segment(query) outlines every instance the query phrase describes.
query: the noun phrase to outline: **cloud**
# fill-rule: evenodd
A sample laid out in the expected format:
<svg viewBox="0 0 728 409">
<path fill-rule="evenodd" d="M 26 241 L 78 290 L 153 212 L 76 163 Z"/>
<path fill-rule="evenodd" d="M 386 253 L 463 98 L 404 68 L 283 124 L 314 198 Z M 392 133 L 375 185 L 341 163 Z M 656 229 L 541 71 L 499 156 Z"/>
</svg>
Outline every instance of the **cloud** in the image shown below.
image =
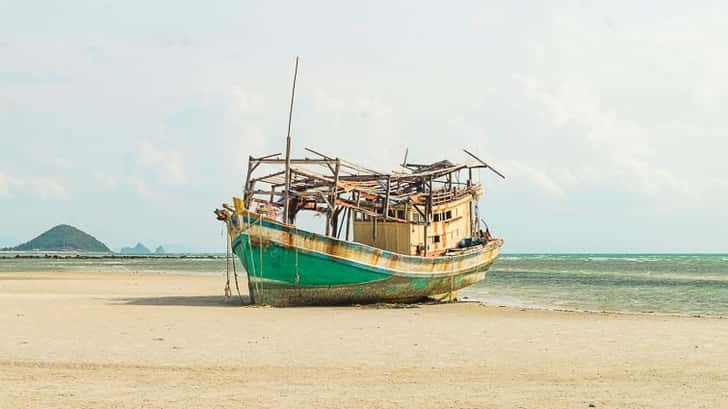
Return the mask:
<svg viewBox="0 0 728 409">
<path fill-rule="evenodd" d="M 400 161 L 404 151 L 404 144 L 398 128 L 400 119 L 396 118 L 394 106 L 390 103 L 386 102 L 375 93 L 370 94 L 361 91 L 336 89 L 332 90 L 318 88 L 313 91 L 311 117 L 317 118 L 306 124 L 317 135 L 316 140 L 323 153 L 358 158 L 357 161 L 369 166 L 386 168 Z M 336 148 L 325 149 L 328 145 Z M 345 139 L 349 143 L 342 143 Z"/>
<path fill-rule="evenodd" d="M 155 173 L 160 183 L 171 185 L 181 185 L 186 183 L 187 179 L 184 166 L 184 160 L 182 154 L 178 151 L 174 149 L 163 149 L 155 145 L 148 141 L 143 141 L 138 144 L 137 149 L 138 162 L 142 167 Z"/>
<path fill-rule="evenodd" d="M 666 151 L 657 156 L 654 148 L 659 145 L 659 136 L 653 131 L 603 106 L 598 96 L 588 87 L 565 83 L 552 85 L 530 78 L 517 77 L 529 97 L 541 107 L 543 116 L 557 132 L 566 133 L 568 129 L 578 134 L 576 140 L 552 141 L 550 148 L 556 151 L 561 150 L 572 156 L 560 169 L 552 169 L 553 178 L 540 177 L 543 186 L 551 186 L 554 192 L 558 191 L 557 187 L 562 185 L 566 189 L 602 184 L 618 185 L 635 193 L 652 196 L 663 194 L 674 194 L 687 198 L 693 196 L 695 185 L 664 165 Z M 537 179 L 534 173 L 530 172 L 532 181 Z"/>
<path fill-rule="evenodd" d="M 559 199 L 566 197 L 566 191 L 557 180 L 554 176 L 549 175 L 547 171 L 534 168 L 522 162 L 511 160 L 503 161 L 503 169 L 508 169 L 508 178 L 512 180 L 516 183 L 525 181 L 549 196 Z"/>
<path fill-rule="evenodd" d="M 48 177 L 36 177 L 18 178 L 6 174 L 0 173 L 0 196 L 11 197 L 16 195 L 29 196 L 45 199 L 68 199 L 70 196 L 67 189 L 63 183 L 56 179 Z"/>
</svg>

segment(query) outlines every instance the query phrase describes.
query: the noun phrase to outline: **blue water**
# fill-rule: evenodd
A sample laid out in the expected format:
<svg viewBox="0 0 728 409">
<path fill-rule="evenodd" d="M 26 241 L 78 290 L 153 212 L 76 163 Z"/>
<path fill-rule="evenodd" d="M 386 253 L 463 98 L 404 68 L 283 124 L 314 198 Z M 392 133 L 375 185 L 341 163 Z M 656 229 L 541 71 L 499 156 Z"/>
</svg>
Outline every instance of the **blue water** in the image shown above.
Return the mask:
<svg viewBox="0 0 728 409">
<path fill-rule="evenodd" d="M 577 310 L 671 313 L 698 315 L 728 315 L 728 254 L 507 254 L 501 256 L 492 267 L 485 281 L 461 291 L 459 297 L 498 305 Z M 223 276 L 226 269 L 225 257 L 220 255 L 189 255 L 184 258 L 102 258 L 58 258 L 17 259 L 12 257 L 14 253 L 0 253 L 0 272 L 45 271 L 75 271 L 104 272 L 110 271 L 211 274 Z M 68 257 L 69 253 L 57 253 L 63 257 Z"/>
<path fill-rule="evenodd" d="M 512 254 L 501 256 L 493 266 L 485 281 L 462 291 L 461 296 L 494 304 L 530 307 L 584 310 L 719 315 L 728 315 L 728 255 L 722 254 Z"/>
</svg>

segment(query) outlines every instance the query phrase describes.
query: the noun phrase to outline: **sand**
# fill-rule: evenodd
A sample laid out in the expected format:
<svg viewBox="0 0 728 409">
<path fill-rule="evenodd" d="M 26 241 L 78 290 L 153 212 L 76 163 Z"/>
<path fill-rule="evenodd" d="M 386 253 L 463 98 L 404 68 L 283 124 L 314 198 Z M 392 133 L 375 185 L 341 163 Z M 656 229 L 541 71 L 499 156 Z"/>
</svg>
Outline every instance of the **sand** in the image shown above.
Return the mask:
<svg viewBox="0 0 728 409">
<path fill-rule="evenodd" d="M 525 310 L 473 304 L 421 305 L 411 308 L 387 308 L 382 306 L 295 308 L 240 307 L 222 298 L 223 277 L 161 274 L 80 273 L 0 273 L 0 408 L 224 408 L 228 407 L 399 408 L 655 408 L 728 407 L 728 319 Z"/>
</svg>

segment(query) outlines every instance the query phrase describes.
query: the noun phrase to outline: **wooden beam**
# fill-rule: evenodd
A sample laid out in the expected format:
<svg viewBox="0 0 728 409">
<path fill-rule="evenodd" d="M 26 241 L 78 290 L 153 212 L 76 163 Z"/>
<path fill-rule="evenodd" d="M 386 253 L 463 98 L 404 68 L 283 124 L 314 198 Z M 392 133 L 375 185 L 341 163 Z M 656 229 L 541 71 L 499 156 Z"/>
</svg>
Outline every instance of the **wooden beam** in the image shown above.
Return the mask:
<svg viewBox="0 0 728 409">
<path fill-rule="evenodd" d="M 506 179 L 506 177 L 501 173 L 497 170 L 482 160 L 475 155 L 465 149 L 463 149 L 464 152 L 479 162 L 485 167 L 504 179 Z"/>
<path fill-rule="evenodd" d="M 280 156 L 282 154 L 280 153 L 275 153 L 277 154 L 272 154 L 264 156 L 257 158 L 253 158 L 251 155 L 251 160 L 256 161 L 258 161 L 271 158 L 276 156 Z"/>
<path fill-rule="evenodd" d="M 290 164 L 297 165 L 302 165 L 300 164 L 309 165 L 324 165 L 335 162 L 323 159 L 290 159 Z M 264 159 L 257 162 L 257 163 L 262 164 L 284 164 L 287 162 L 283 159 Z"/>
</svg>

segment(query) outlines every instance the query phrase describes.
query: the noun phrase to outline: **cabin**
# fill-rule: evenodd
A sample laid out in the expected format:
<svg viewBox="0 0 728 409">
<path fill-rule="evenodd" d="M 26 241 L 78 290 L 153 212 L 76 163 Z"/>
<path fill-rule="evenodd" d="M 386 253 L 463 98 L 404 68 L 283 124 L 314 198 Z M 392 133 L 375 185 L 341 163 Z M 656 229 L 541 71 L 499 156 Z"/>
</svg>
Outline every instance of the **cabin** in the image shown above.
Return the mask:
<svg viewBox="0 0 728 409">
<path fill-rule="evenodd" d="M 295 224 L 296 216 L 300 211 L 312 211 L 326 216 L 325 235 L 333 238 L 356 242 L 400 254 L 430 257 L 442 255 L 459 247 L 459 243 L 483 243 L 480 239 L 478 200 L 482 193 L 481 185 L 473 180 L 473 169 L 486 168 L 503 177 L 500 173 L 468 151 L 463 150 L 478 162 L 457 164 L 444 160 L 429 164 L 408 163 L 406 157 L 401 166 L 404 171 L 384 172 L 372 170 L 345 160 L 328 156 L 307 148 L 309 152 L 316 154 L 319 158 L 285 159 L 276 154 L 257 158 L 250 157 L 244 191 L 244 203 L 246 210 L 255 205 L 256 213 L 289 224 Z M 268 166 L 279 167 L 261 176 L 253 175 L 257 168 Z"/>
<path fill-rule="evenodd" d="M 474 235 L 472 223 L 473 215 L 473 202 L 477 200 L 477 196 L 468 194 L 432 207 L 431 219 L 429 225 L 426 223 L 425 216 L 412 206 L 396 206 L 389 210 L 390 216 L 407 222 L 386 219 L 382 217 L 375 217 L 363 212 L 356 212 L 353 224 L 353 240 L 357 242 L 386 250 L 409 255 L 438 255 L 457 247 L 458 242 Z"/>
</svg>

